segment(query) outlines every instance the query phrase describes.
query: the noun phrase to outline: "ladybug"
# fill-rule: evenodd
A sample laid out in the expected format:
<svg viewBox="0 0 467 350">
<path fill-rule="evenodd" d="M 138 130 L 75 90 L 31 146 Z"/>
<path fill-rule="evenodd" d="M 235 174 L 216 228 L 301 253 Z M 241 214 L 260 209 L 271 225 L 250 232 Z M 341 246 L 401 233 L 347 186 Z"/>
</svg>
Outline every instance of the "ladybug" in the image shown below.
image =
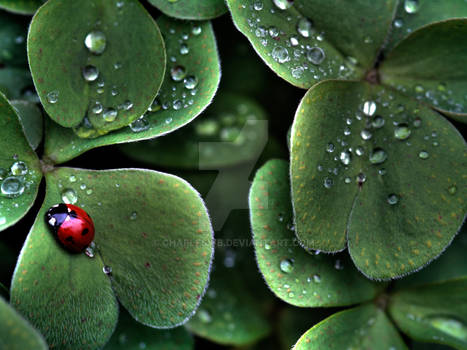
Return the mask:
<svg viewBox="0 0 467 350">
<path fill-rule="evenodd" d="M 49 208 L 45 216 L 46 221 L 58 241 L 70 252 L 79 253 L 83 251 L 93 241 L 95 232 L 93 221 L 85 211 L 79 207 L 71 204 L 60 203 Z"/>
</svg>

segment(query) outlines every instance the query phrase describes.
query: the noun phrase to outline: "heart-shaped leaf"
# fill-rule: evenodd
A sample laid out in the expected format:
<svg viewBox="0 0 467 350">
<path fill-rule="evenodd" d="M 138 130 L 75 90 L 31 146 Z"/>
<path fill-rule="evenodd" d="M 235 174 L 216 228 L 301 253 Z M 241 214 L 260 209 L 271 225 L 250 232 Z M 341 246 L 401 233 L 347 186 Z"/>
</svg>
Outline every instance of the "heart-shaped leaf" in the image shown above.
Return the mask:
<svg viewBox="0 0 467 350">
<path fill-rule="evenodd" d="M 42 113 L 38 106 L 34 103 L 26 101 L 20 100 L 15 100 L 10 102 L 15 109 L 19 118 L 23 131 L 30 146 L 34 150 L 36 150 L 42 139 L 43 133 L 43 124 Z"/>
<path fill-rule="evenodd" d="M 46 0 L 0 0 L 0 8 L 4 9 L 8 11 L 16 13 L 25 15 L 32 14 L 36 11 L 38 7 L 42 5 Z"/>
<path fill-rule="evenodd" d="M 442 116 L 428 108 L 391 90 L 365 83 L 328 81 L 317 85 L 308 91 L 298 108 L 292 130 L 291 169 L 292 189 L 297 235 L 302 244 L 309 248 L 332 252 L 340 251 L 348 247 L 355 265 L 367 276 L 374 279 L 388 279 L 408 274 L 422 267 L 438 256 L 451 241 L 463 222 L 467 209 L 464 199 L 467 191 L 464 175 L 467 171 L 465 162 L 466 144 L 455 128 Z"/>
<path fill-rule="evenodd" d="M 23 217 L 32 206 L 37 194 L 40 181 L 42 177 L 39 160 L 29 145 L 25 137 L 18 117 L 13 108 L 2 94 L 0 93 L 0 188 L 0 231 L 14 224 Z"/>
<path fill-rule="evenodd" d="M 26 349 L 31 350 L 46 350 L 47 347 L 41 335 L 32 327 L 4 300 L 0 296 L 0 345 L 2 349 L 15 350 L 22 350 Z"/>
<path fill-rule="evenodd" d="M 405 93 L 431 105 L 437 109 L 450 115 L 463 122 L 467 122 L 467 73 L 465 69 L 465 62 L 467 58 L 467 19 L 454 19 L 428 25 L 416 31 L 404 40 L 389 53 L 387 58 L 380 67 L 381 81 Z"/>
<path fill-rule="evenodd" d="M 412 32 L 428 24 L 452 18 L 467 17 L 467 4 L 465 1 L 451 0 L 436 1 L 424 0 L 400 0 L 395 19 L 393 22 L 393 29 L 385 47 L 386 52 L 393 48 Z"/>
<path fill-rule="evenodd" d="M 240 346 L 250 344 L 266 336 L 271 330 L 271 326 L 254 298 L 238 272 L 227 269 L 219 264 L 215 268 L 212 275 L 210 284 L 207 294 L 194 317 L 186 325 L 189 330 L 195 334 L 219 344 Z"/>
<path fill-rule="evenodd" d="M 467 277 L 459 279 L 454 279 L 449 281 L 421 286 L 400 291 L 391 296 L 389 308 L 390 314 L 399 328 L 405 333 L 411 337 L 419 341 L 439 343 L 449 345 L 459 349 L 467 349 Z"/>
<path fill-rule="evenodd" d="M 256 51 L 270 68 L 281 77 L 297 87 L 308 88 L 320 80 L 333 78 L 348 79 L 361 78 L 373 66 L 390 26 L 397 4 L 397 0 L 386 0 L 372 3 L 370 7 L 366 1 L 353 2 L 351 6 L 344 6 L 340 1 L 318 0 L 313 1 L 303 0 L 259 0 L 255 1 L 241 0 L 228 0 L 227 3 L 236 26 L 250 41 Z"/>
<path fill-rule="evenodd" d="M 33 79 L 41 101 L 46 111 L 53 120 L 65 127 L 77 127 L 76 132 L 83 137 L 94 137 L 125 126 L 142 115 L 152 103 L 163 80 L 165 68 L 165 55 L 164 44 L 158 27 L 152 18 L 137 0 L 108 1 L 104 0 L 84 0 L 77 2 L 72 1 L 50 0 L 37 11 L 31 23 L 28 36 L 28 57 Z"/>
<path fill-rule="evenodd" d="M 175 350 L 190 350 L 194 349 L 194 341 L 192 336 L 184 327 L 180 327 L 170 330 L 158 330 L 142 325 L 136 321 L 126 312 L 122 311 L 119 316 L 117 328 L 109 341 L 104 348 L 104 350 L 131 350 L 152 349 Z"/>
<path fill-rule="evenodd" d="M 147 113 L 127 127 L 93 139 L 82 139 L 76 136 L 69 130 L 65 129 L 54 123 L 48 123 L 45 150 L 46 155 L 57 163 L 67 161 L 88 150 L 99 146 L 143 140 L 166 134 L 179 128 L 190 122 L 204 110 L 214 97 L 220 78 L 220 69 L 215 38 L 210 22 L 198 22 L 194 23 L 178 21 L 162 16 L 158 20 L 162 33 L 166 39 L 167 56 L 175 58 L 176 62 L 168 61 L 163 85 L 157 98 Z M 180 71 L 174 68 L 183 67 L 185 76 L 179 75 Z M 172 69 L 177 82 L 173 80 L 171 73 Z"/>
<path fill-rule="evenodd" d="M 372 304 L 367 304 L 355 308 L 339 312 L 321 322 L 303 334 L 294 347 L 295 350 L 329 350 L 333 349 L 364 350 L 385 350 L 389 349 L 408 350 L 393 324 L 392 324 L 383 311 Z"/>
<path fill-rule="evenodd" d="M 27 27 L 27 21 L 21 17 L 1 12 L 0 15 L 0 63 L 8 65 L 14 65 L 23 66 L 27 65 L 26 45 Z"/>
<path fill-rule="evenodd" d="M 31 77 L 31 75 L 27 69 L 19 68 L 12 68 L 6 67 L 0 69 L 0 90 L 7 98 L 11 100 L 20 99 L 28 99 L 29 88 L 32 87 L 33 83 Z"/>
<path fill-rule="evenodd" d="M 328 256 L 314 252 L 308 252 L 299 245 L 295 238 L 294 232 L 292 206 L 290 198 L 290 186 L 287 161 L 271 160 L 262 167 L 255 176 L 249 197 L 250 217 L 253 233 L 256 256 L 259 268 L 271 290 L 281 299 L 293 305 L 303 307 L 332 306 L 347 305 L 371 299 L 378 292 L 379 286 L 366 279 L 356 270 L 348 257 L 344 254 L 336 256 Z"/>
<path fill-rule="evenodd" d="M 118 305 L 109 279 L 103 271 L 104 265 L 100 257 L 92 259 L 83 254 L 71 254 L 60 247 L 49 230 L 44 219 L 45 212 L 52 206 L 62 201 L 58 183 L 54 183 L 54 179 L 49 176 L 46 197 L 33 226 L 25 242 L 16 267 L 12 282 L 11 293 L 11 304 L 43 334 L 50 348 L 59 349 L 97 349 L 103 346 L 109 339 L 116 325 L 118 316 Z"/>
<path fill-rule="evenodd" d="M 169 16 L 181 19 L 201 20 L 206 19 L 211 19 L 219 16 L 227 12 L 227 8 L 223 0 L 168 0 L 149 0 L 149 3 L 156 7 L 165 14 Z"/>
<path fill-rule="evenodd" d="M 243 96 L 228 93 L 224 93 L 217 96 L 212 105 L 206 111 L 203 116 L 187 127 L 182 129 L 171 135 L 146 142 L 129 144 L 122 147 L 125 153 L 133 158 L 147 163 L 180 168 L 197 169 L 202 168 L 209 169 L 229 166 L 255 159 L 263 149 L 267 141 L 268 125 L 264 110 L 255 101 Z"/>
</svg>

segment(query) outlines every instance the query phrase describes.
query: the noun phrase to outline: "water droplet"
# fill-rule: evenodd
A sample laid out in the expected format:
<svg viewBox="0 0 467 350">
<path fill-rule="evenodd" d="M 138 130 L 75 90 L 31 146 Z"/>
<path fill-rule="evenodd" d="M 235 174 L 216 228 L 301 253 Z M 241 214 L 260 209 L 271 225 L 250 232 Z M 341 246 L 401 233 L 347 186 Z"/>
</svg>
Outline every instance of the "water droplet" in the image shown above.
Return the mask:
<svg viewBox="0 0 467 350">
<path fill-rule="evenodd" d="M 404 8 L 407 13 L 412 14 L 416 13 L 418 10 L 420 5 L 418 0 L 405 0 L 404 4 Z"/>
<path fill-rule="evenodd" d="M 256 0 L 253 5 L 254 9 L 257 11 L 261 11 L 263 8 L 263 2 L 260 0 Z"/>
<path fill-rule="evenodd" d="M 302 36 L 306 38 L 310 37 L 310 36 L 313 31 L 313 27 L 312 23 L 309 19 L 305 18 L 302 18 L 298 21 L 297 26 L 297 32 Z"/>
<path fill-rule="evenodd" d="M 207 310 L 201 309 L 196 314 L 199 319 L 204 323 L 208 323 L 212 321 L 212 318 L 210 314 Z"/>
<path fill-rule="evenodd" d="M 10 169 L 12 174 L 16 176 L 26 175 L 28 171 L 28 168 L 26 164 L 22 161 L 18 161 L 14 163 L 13 163 Z"/>
<path fill-rule="evenodd" d="M 187 46 L 184 42 L 182 45 L 181 43 L 180 49 L 180 53 L 181 55 L 185 55 L 189 53 L 189 49 L 188 44 Z"/>
<path fill-rule="evenodd" d="M 77 179 L 75 175 L 70 175 L 69 177 L 69 181 L 73 183 L 77 181 Z"/>
<path fill-rule="evenodd" d="M 192 30 L 192 34 L 194 35 L 198 35 L 201 34 L 202 30 L 201 26 L 195 25 L 197 26 L 193 26 Z"/>
<path fill-rule="evenodd" d="M 362 184 L 366 181 L 366 175 L 363 173 L 359 173 L 357 176 L 356 181 L 357 179 L 357 183 L 361 185 Z"/>
<path fill-rule="evenodd" d="M 116 119 L 118 112 L 113 108 L 106 108 L 104 111 L 102 116 L 105 121 L 108 122 L 112 122 Z"/>
<path fill-rule="evenodd" d="M 0 217 L 0 225 L 2 225 L 6 224 L 6 220 L 7 221 L 5 217 Z"/>
<path fill-rule="evenodd" d="M 135 220 L 137 219 L 137 212 L 135 211 L 131 213 L 130 216 L 130 220 L 134 221 Z"/>
<path fill-rule="evenodd" d="M 101 103 L 97 101 L 96 101 L 92 108 L 91 109 L 92 113 L 97 114 L 98 114 L 102 113 L 103 109 L 103 107 Z"/>
<path fill-rule="evenodd" d="M 90 246 L 88 246 L 85 250 L 85 255 L 89 257 L 89 258 L 93 258 L 95 255 L 94 248 Z"/>
<path fill-rule="evenodd" d="M 279 30 L 275 27 L 273 26 L 269 28 L 268 32 L 271 37 L 274 38 L 278 37 L 279 33 Z"/>
<path fill-rule="evenodd" d="M 456 185 L 453 185 L 448 188 L 448 192 L 452 195 L 453 195 L 457 192 L 457 188 Z"/>
<path fill-rule="evenodd" d="M 382 176 L 386 174 L 386 172 L 387 172 L 385 168 L 382 168 L 378 170 L 378 174 Z"/>
<path fill-rule="evenodd" d="M 14 198 L 19 196 L 23 194 L 25 188 L 24 181 L 19 177 L 15 177 L 11 176 L 4 179 L 1 184 L 0 189 L 2 196 L 10 198 Z"/>
<path fill-rule="evenodd" d="M 117 8 L 122 8 L 124 5 L 124 1 L 117 1 L 116 4 Z"/>
<path fill-rule="evenodd" d="M 366 141 L 367 140 L 371 139 L 372 135 L 371 131 L 370 131 L 367 129 L 363 129 L 360 133 L 361 138 Z"/>
<path fill-rule="evenodd" d="M 355 152 L 357 156 L 361 156 L 364 155 L 364 151 L 363 147 L 359 146 L 355 149 Z"/>
<path fill-rule="evenodd" d="M 404 23 L 402 19 L 398 18 L 399 19 L 395 19 L 393 23 L 394 27 L 397 28 L 402 28 L 402 27 Z"/>
<path fill-rule="evenodd" d="M 61 194 L 62 201 L 67 204 L 74 204 L 77 202 L 78 198 L 77 194 L 76 193 L 73 189 L 67 188 L 68 189 L 64 189 Z"/>
<path fill-rule="evenodd" d="M 85 38 L 84 43 L 88 50 L 92 53 L 96 55 L 99 55 L 103 53 L 106 47 L 106 39 L 105 34 L 99 31 L 90 31 Z"/>
<path fill-rule="evenodd" d="M 317 47 L 314 47 L 307 51 L 307 59 L 312 63 L 316 65 L 318 65 L 322 63 L 322 62 L 325 58 L 325 54 L 323 50 L 321 48 Z"/>
<path fill-rule="evenodd" d="M 103 272 L 107 275 L 111 275 L 112 273 L 112 268 L 109 266 L 105 265 L 103 268 Z"/>
<path fill-rule="evenodd" d="M 313 280 L 313 282 L 318 283 L 322 282 L 321 281 L 321 277 L 317 274 L 316 274 L 312 276 Z"/>
<path fill-rule="evenodd" d="M 373 128 L 380 128 L 384 126 L 385 122 L 384 118 L 383 118 L 380 116 L 376 116 L 372 121 L 371 125 L 372 125 Z"/>
<path fill-rule="evenodd" d="M 58 102 L 59 91 L 52 91 L 47 94 L 47 101 L 52 104 L 54 104 Z"/>
<path fill-rule="evenodd" d="M 293 0 L 273 0 L 273 2 L 277 8 L 282 9 L 280 10 L 285 10 L 291 8 L 293 4 Z"/>
<path fill-rule="evenodd" d="M 326 189 L 330 189 L 331 188 L 333 184 L 333 180 L 330 178 L 326 177 L 323 182 L 323 184 Z"/>
<path fill-rule="evenodd" d="M 336 259 L 334 266 L 336 270 L 343 270 L 344 268 L 344 266 L 341 260 L 340 259 Z"/>
<path fill-rule="evenodd" d="M 416 118 L 413 122 L 414 127 L 418 128 L 419 127 L 421 126 L 421 120 L 420 118 Z"/>
<path fill-rule="evenodd" d="M 2 180 L 6 177 L 8 176 L 8 170 L 4 169 L 5 168 L 0 168 L 0 180 Z"/>
<path fill-rule="evenodd" d="M 349 136 L 351 133 L 350 127 L 349 129 L 348 127 L 344 129 L 344 134 L 345 136 Z"/>
<path fill-rule="evenodd" d="M 408 125 L 404 123 L 400 123 L 402 124 L 398 124 L 394 130 L 394 137 L 400 140 L 404 140 L 408 138 L 410 136 L 411 132 L 411 131 Z"/>
<path fill-rule="evenodd" d="M 99 76 L 99 72 L 98 68 L 92 65 L 86 65 L 82 70 L 82 74 L 84 79 L 89 82 L 95 81 L 98 77 Z"/>
<path fill-rule="evenodd" d="M 150 125 L 149 121 L 146 118 L 144 114 L 143 116 L 139 118 L 134 121 L 129 125 L 130 129 L 134 132 L 141 132 L 149 129 Z"/>
<path fill-rule="evenodd" d="M 373 116 L 376 111 L 376 103 L 373 101 L 366 101 L 363 106 L 363 113 L 368 116 Z"/>
<path fill-rule="evenodd" d="M 330 143 L 329 143 L 326 148 L 326 150 L 329 154 L 330 153 L 334 152 L 335 148 L 334 144 Z"/>
<path fill-rule="evenodd" d="M 398 203 L 399 199 L 397 195 L 395 194 L 390 194 L 389 196 L 388 194 L 387 201 L 390 205 L 394 205 Z"/>
<path fill-rule="evenodd" d="M 276 62 L 280 63 L 284 63 L 290 60 L 289 54 L 287 49 L 281 46 L 276 46 L 272 51 L 272 57 Z"/>
<path fill-rule="evenodd" d="M 87 186 L 85 184 L 81 184 L 80 187 L 81 191 L 82 190 L 86 189 Z"/>
<path fill-rule="evenodd" d="M 344 182 L 347 184 L 351 183 L 351 178 L 349 177 L 345 177 Z"/>
<path fill-rule="evenodd" d="M 176 110 L 180 110 L 183 106 L 183 105 L 182 101 L 177 99 L 178 100 L 174 100 L 172 106 L 173 104 L 173 109 Z"/>
<path fill-rule="evenodd" d="M 186 70 L 185 67 L 181 66 L 176 66 L 170 69 L 172 70 L 170 71 L 172 80 L 176 81 L 177 82 L 181 81 L 185 78 L 186 74 Z"/>
<path fill-rule="evenodd" d="M 418 93 L 423 93 L 424 91 L 424 90 L 423 86 L 419 85 L 416 85 L 414 89 L 415 92 Z"/>
<path fill-rule="evenodd" d="M 115 63 L 114 64 L 114 69 L 116 70 L 120 70 L 118 69 L 122 68 L 122 63 L 118 62 L 117 62 Z"/>
<path fill-rule="evenodd" d="M 280 262 L 280 267 L 281 271 L 285 273 L 289 273 L 293 271 L 294 266 L 293 265 L 293 260 L 289 259 L 285 259 Z"/>
<path fill-rule="evenodd" d="M 349 152 L 345 151 L 343 151 L 342 153 L 341 151 L 339 158 L 343 165 L 349 165 L 351 161 L 351 154 Z"/>
<path fill-rule="evenodd" d="M 460 339 L 463 341 L 467 341 L 467 327 L 462 321 L 457 319 L 450 316 L 432 316 L 428 318 L 431 326 L 446 334 L 455 338 Z"/>
<path fill-rule="evenodd" d="M 419 158 L 424 160 L 429 158 L 429 153 L 426 151 L 420 151 L 419 154 Z"/>
<path fill-rule="evenodd" d="M 289 41 L 290 41 L 291 46 L 298 46 L 299 44 L 299 42 L 297 38 L 293 36 L 294 37 L 291 37 Z"/>
<path fill-rule="evenodd" d="M 113 96 L 117 96 L 118 94 L 118 90 L 116 86 L 113 86 L 111 90 L 111 95 Z"/>
<path fill-rule="evenodd" d="M 380 164 L 384 162 L 387 158 L 387 153 L 381 148 L 376 148 L 370 153 L 369 158 L 370 163 L 375 164 Z"/>
</svg>

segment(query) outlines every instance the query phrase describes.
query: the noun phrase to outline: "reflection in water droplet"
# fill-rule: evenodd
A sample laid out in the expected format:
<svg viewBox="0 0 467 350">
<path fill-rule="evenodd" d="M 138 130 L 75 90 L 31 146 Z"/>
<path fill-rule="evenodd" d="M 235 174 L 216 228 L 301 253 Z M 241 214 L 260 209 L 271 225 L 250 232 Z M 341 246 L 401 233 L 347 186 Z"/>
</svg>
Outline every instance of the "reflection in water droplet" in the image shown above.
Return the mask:
<svg viewBox="0 0 467 350">
<path fill-rule="evenodd" d="M 27 164 L 22 161 L 18 161 L 13 163 L 10 169 L 11 173 L 15 176 L 27 175 L 28 169 Z"/>
<path fill-rule="evenodd" d="M 323 50 L 321 48 L 317 47 L 314 47 L 307 51 L 307 59 L 312 63 L 316 65 L 318 65 L 322 63 L 325 58 L 325 54 Z"/>
<path fill-rule="evenodd" d="M 397 204 L 399 199 L 397 195 L 395 194 L 391 194 L 387 197 L 387 201 L 390 205 L 394 205 Z"/>
<path fill-rule="evenodd" d="M 181 81 L 185 78 L 186 74 L 186 70 L 185 67 L 181 66 L 176 66 L 171 68 L 171 72 L 170 70 L 172 80 L 176 81 L 177 82 Z"/>
<path fill-rule="evenodd" d="M 374 115 L 374 114 L 376 111 L 376 103 L 373 101 L 366 101 L 363 106 L 363 111 L 365 115 L 370 116 Z"/>
<path fill-rule="evenodd" d="M 306 38 L 310 37 L 311 34 L 313 30 L 312 26 L 312 22 L 308 19 L 306 18 L 302 18 L 298 21 L 297 26 L 297 31 L 301 36 Z"/>
<path fill-rule="evenodd" d="M 418 10 L 420 5 L 418 0 L 405 0 L 404 4 L 404 8 L 407 13 L 412 14 L 416 13 Z"/>
<path fill-rule="evenodd" d="M 431 326 L 444 333 L 452 337 L 465 341 L 467 340 L 467 328 L 463 321 L 453 317 L 449 316 L 432 316 L 427 318 Z"/>
<path fill-rule="evenodd" d="M 184 84 L 185 88 L 189 89 L 190 90 L 194 89 L 197 85 L 198 83 L 198 79 L 194 76 L 189 76 L 184 79 Z"/>
<path fill-rule="evenodd" d="M 69 189 L 64 189 L 61 194 L 62 201 L 67 204 L 74 204 L 77 202 L 78 198 L 77 194 L 76 193 L 73 189 L 67 188 Z"/>
<path fill-rule="evenodd" d="M 192 34 L 197 36 L 197 35 L 201 34 L 202 30 L 201 26 L 196 25 L 196 27 L 195 25 L 192 29 Z"/>
<path fill-rule="evenodd" d="M 105 121 L 108 122 L 112 122 L 116 119 L 118 112 L 113 108 L 106 108 L 104 111 L 102 116 Z"/>
<path fill-rule="evenodd" d="M 457 188 L 456 185 L 453 185 L 448 188 L 448 192 L 452 195 L 453 195 L 457 192 Z"/>
<path fill-rule="evenodd" d="M 282 10 L 285 10 L 291 8 L 293 4 L 293 0 L 273 0 L 273 2 L 276 6 L 278 8 Z"/>
<path fill-rule="evenodd" d="M 93 31 L 89 33 L 88 33 L 86 37 L 85 38 L 84 43 L 88 50 L 92 53 L 96 55 L 99 55 L 103 53 L 106 47 L 106 39 L 105 34 L 99 31 Z"/>
<path fill-rule="evenodd" d="M 426 151 L 420 151 L 419 154 L 419 158 L 424 160 L 429 158 L 429 153 Z"/>
<path fill-rule="evenodd" d="M 181 55 L 185 55 L 189 53 L 189 49 L 188 44 L 187 46 L 184 42 L 180 47 L 180 51 L 179 51 Z"/>
<path fill-rule="evenodd" d="M 380 128 L 384 126 L 385 122 L 384 118 L 383 118 L 380 116 L 376 116 L 372 121 L 371 125 L 372 125 L 373 128 Z"/>
<path fill-rule="evenodd" d="M 19 196 L 23 194 L 25 187 L 24 180 L 20 177 L 15 177 L 11 176 L 4 179 L 0 187 L 1 195 L 5 197 L 12 198 L 18 197 Z"/>
<path fill-rule="evenodd" d="M 103 110 L 103 107 L 101 103 L 97 101 L 96 101 L 92 108 L 91 109 L 92 113 L 96 114 L 100 114 Z"/>
<path fill-rule="evenodd" d="M 404 23 L 402 19 L 398 18 L 399 19 L 395 19 L 393 23 L 394 27 L 397 28 L 402 28 L 402 27 Z"/>
<path fill-rule="evenodd" d="M 280 262 L 280 267 L 281 271 L 285 273 L 289 273 L 293 271 L 294 266 L 293 265 L 293 260 L 291 259 L 285 259 Z"/>
<path fill-rule="evenodd" d="M 366 141 L 367 140 L 371 139 L 372 135 L 372 133 L 367 129 L 363 129 L 360 134 L 361 138 Z"/>
<path fill-rule="evenodd" d="M 315 283 L 319 283 L 321 282 L 321 278 L 318 274 L 314 274 L 316 275 L 313 275 L 313 280 Z"/>
<path fill-rule="evenodd" d="M 387 153 L 381 148 L 375 148 L 370 154 L 369 159 L 370 163 L 375 164 L 380 164 L 384 162 L 387 158 Z"/>
<path fill-rule="evenodd" d="M 263 8 L 263 2 L 260 0 L 255 0 L 254 4 L 253 5 L 254 9 L 257 11 L 261 11 Z"/>
<path fill-rule="evenodd" d="M 150 125 L 150 124 L 145 115 L 142 116 L 134 121 L 129 125 L 130 129 L 134 132 L 141 132 L 149 129 Z"/>
<path fill-rule="evenodd" d="M 82 70 L 82 75 L 85 80 L 89 82 L 95 81 L 98 77 L 99 76 L 99 72 L 98 68 L 92 65 L 86 65 Z"/>
<path fill-rule="evenodd" d="M 331 188 L 333 184 L 333 180 L 330 178 L 326 177 L 323 182 L 323 184 L 326 189 L 330 189 Z"/>
<path fill-rule="evenodd" d="M 54 104 L 58 102 L 59 91 L 52 91 L 47 94 L 47 101 L 52 104 Z"/>
<path fill-rule="evenodd" d="M 349 165 L 351 161 L 351 154 L 349 152 L 345 151 L 343 151 L 342 153 L 341 151 L 339 158 L 343 165 Z"/>
<path fill-rule="evenodd" d="M 330 143 L 329 143 L 326 148 L 326 150 L 329 154 L 330 153 L 334 152 L 335 148 L 334 144 Z"/>
<path fill-rule="evenodd" d="M 284 63 L 290 60 L 289 54 L 287 49 L 281 46 L 276 46 L 272 51 L 272 57 L 276 62 L 280 63 Z"/>
<path fill-rule="evenodd" d="M 103 268 L 103 272 L 107 275 L 113 274 L 112 273 L 112 268 L 109 266 L 105 265 Z"/>
<path fill-rule="evenodd" d="M 394 130 L 394 137 L 400 140 L 404 140 L 408 138 L 410 136 L 411 132 L 411 131 L 408 125 L 404 123 L 400 123 L 402 124 L 398 124 Z"/>
<path fill-rule="evenodd" d="M 362 147 L 358 146 L 355 151 L 355 152 L 357 156 L 361 156 L 364 155 L 364 149 Z"/>
</svg>

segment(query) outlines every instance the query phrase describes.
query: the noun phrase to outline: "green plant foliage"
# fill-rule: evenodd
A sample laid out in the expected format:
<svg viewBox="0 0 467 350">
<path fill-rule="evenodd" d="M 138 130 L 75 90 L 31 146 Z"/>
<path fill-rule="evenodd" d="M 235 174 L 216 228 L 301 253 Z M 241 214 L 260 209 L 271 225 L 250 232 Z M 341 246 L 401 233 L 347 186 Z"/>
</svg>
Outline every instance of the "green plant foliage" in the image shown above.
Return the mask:
<svg viewBox="0 0 467 350">
<path fill-rule="evenodd" d="M 252 226 L 256 256 L 259 268 L 271 290 L 281 299 L 293 305 L 303 307 L 332 306 L 347 305 L 371 299 L 378 291 L 380 287 L 366 279 L 354 268 L 352 263 L 346 255 L 328 256 L 312 252 L 308 252 L 299 245 L 295 238 L 293 226 L 293 216 L 290 195 L 290 183 L 288 179 L 288 162 L 280 160 L 271 160 L 262 167 L 255 176 L 249 198 L 250 208 L 250 217 Z"/>
<path fill-rule="evenodd" d="M 381 78 L 382 82 L 431 105 L 438 110 L 451 114 L 458 120 L 466 123 L 467 107 L 467 101 L 465 97 L 467 89 L 467 74 L 464 63 L 467 56 L 467 19 L 455 19 L 437 23 L 431 24 L 414 32 L 389 53 L 387 58 L 381 67 Z M 467 4 L 463 5 L 467 8 Z"/>
<path fill-rule="evenodd" d="M 16 111 L 23 129 L 23 131 L 30 146 L 34 150 L 36 150 L 40 143 L 42 139 L 43 133 L 43 123 L 42 112 L 36 104 L 31 102 L 19 100 L 15 100 L 10 103 L 14 107 Z"/>
<path fill-rule="evenodd" d="M 428 24 L 452 18 L 467 17 L 467 4 L 465 1 L 451 0 L 436 1 L 426 0 L 400 0 L 390 37 L 385 45 L 385 51 L 390 50 L 405 38 L 412 32 Z"/>
<path fill-rule="evenodd" d="M 373 304 L 366 304 L 358 307 L 340 312 L 326 319 L 313 327 L 302 336 L 295 345 L 293 349 L 300 350 L 346 349 L 365 350 L 382 350 L 393 349 L 408 350 L 402 339 L 398 334 L 396 329 L 391 323 L 383 311 L 379 309 Z"/>
<path fill-rule="evenodd" d="M 27 26 L 27 22 L 15 16 L 1 12 L 0 15 L 0 63 L 11 65 L 16 65 L 23 66 L 27 65 L 26 46 Z"/>
<path fill-rule="evenodd" d="M 75 132 L 82 137 L 94 137 L 125 126 L 141 116 L 153 101 L 163 80 L 165 68 L 165 54 L 164 45 L 158 26 L 137 0 L 123 0 L 118 2 L 99 0 L 84 0 L 77 2 L 72 1 L 50 0 L 37 11 L 31 23 L 28 36 L 28 58 L 34 82 L 43 106 L 49 116 L 63 127 L 76 127 Z M 85 44 L 86 37 L 89 44 L 95 45 L 89 50 Z M 98 76 L 92 71 L 90 67 L 98 68 Z"/>
<path fill-rule="evenodd" d="M 186 327 L 192 332 L 197 335 L 220 344 L 229 345 L 246 345 L 254 342 L 264 337 L 271 331 L 270 324 L 261 311 L 260 306 L 251 293 L 238 272 L 234 271 L 233 272 L 217 263 L 211 277 L 211 282 L 207 294 L 195 316 L 187 323 Z"/>
<path fill-rule="evenodd" d="M 25 15 L 34 14 L 38 7 L 42 5 L 46 0 L 0 0 L 0 8 L 4 9 L 8 11 L 16 13 Z"/>
<path fill-rule="evenodd" d="M 33 85 L 30 72 L 26 69 L 22 68 L 14 68 L 6 67 L 0 69 L 0 90 L 7 98 L 11 100 L 22 99 L 28 99 L 28 96 L 26 94 L 27 90 Z"/>
<path fill-rule="evenodd" d="M 290 8 L 283 10 L 270 1 L 227 0 L 235 25 L 247 37 L 257 52 L 265 62 L 275 73 L 295 86 L 309 88 L 319 80 L 336 78 L 347 79 L 362 78 L 367 70 L 372 67 L 390 27 L 397 1 L 387 0 L 370 3 L 366 0 L 353 1 L 352 6 L 343 6 L 340 1 L 319 0 L 313 1 L 295 0 Z M 293 1 L 277 1 L 286 7 Z"/>
<path fill-rule="evenodd" d="M 372 279 L 388 279 L 408 274 L 422 267 L 439 255 L 451 241 L 463 222 L 466 211 L 464 181 L 466 144 L 457 131 L 446 119 L 426 107 L 391 90 L 359 82 L 342 82 L 330 81 L 321 83 L 308 91 L 298 108 L 292 130 L 291 169 L 292 189 L 297 235 L 302 244 L 309 248 L 330 252 L 340 251 L 348 247 L 353 261 L 361 272 Z"/>
<path fill-rule="evenodd" d="M 47 123 L 47 136 L 45 144 L 45 154 L 56 163 L 62 163 L 90 149 L 101 146 L 142 140 L 160 136 L 175 130 L 187 124 L 204 111 L 213 98 L 219 84 L 220 76 L 220 69 L 215 38 L 210 22 L 181 22 L 162 16 L 158 20 L 161 31 L 166 40 L 167 57 L 176 57 L 176 62 L 167 59 L 166 75 L 158 97 L 148 111 L 140 118 L 127 127 L 93 139 L 83 139 L 76 136 L 70 131 L 52 122 Z M 184 66 L 186 73 L 186 77 L 180 81 L 174 81 L 171 76 L 171 70 L 178 66 Z M 198 81 L 195 87 L 191 84 L 194 80 L 188 77 L 193 77 Z M 187 49 L 188 53 L 180 53 Z"/>
<path fill-rule="evenodd" d="M 266 115 L 262 107 L 253 100 L 241 95 L 225 93 L 217 95 L 213 104 L 206 111 L 204 115 L 187 127 L 180 130 L 172 135 L 142 143 L 134 143 L 122 147 L 125 153 L 138 160 L 151 164 L 190 169 L 198 169 L 201 165 L 206 168 L 213 168 L 229 166 L 244 162 L 254 158 L 262 151 L 267 139 L 267 132 Z"/>
<path fill-rule="evenodd" d="M 117 328 L 110 340 L 103 349 L 106 350 L 133 350 L 150 349 L 173 350 L 192 350 L 194 347 L 194 340 L 190 333 L 183 327 L 179 327 L 172 330 L 158 330 L 142 325 L 136 321 L 126 312 L 122 311 L 119 316 Z"/>
<path fill-rule="evenodd" d="M 18 117 L 13 108 L 5 98 L 4 96 L 0 94 L 0 138 L 1 142 L 0 153 L 0 231 L 14 224 L 23 217 L 32 206 L 37 194 L 39 185 L 41 178 L 41 173 L 39 161 L 36 155 L 30 147 L 25 137 Z"/>
<path fill-rule="evenodd" d="M 198 20 L 212 19 L 225 13 L 227 10 L 223 0 L 148 0 L 152 5 L 156 7 L 165 14 L 169 16 L 181 19 Z"/>
<path fill-rule="evenodd" d="M 22 350 L 26 349 L 31 350 L 46 350 L 47 347 L 41 335 L 34 329 L 19 315 L 15 311 L 7 302 L 0 297 L 0 349 L 17 350 Z"/>
<path fill-rule="evenodd" d="M 391 316 L 400 329 L 411 337 L 419 341 L 432 342 L 444 344 L 452 346 L 458 349 L 467 349 L 467 277 L 455 279 L 449 281 L 420 286 L 398 292 L 391 297 L 390 302 L 389 309 Z"/>
</svg>

